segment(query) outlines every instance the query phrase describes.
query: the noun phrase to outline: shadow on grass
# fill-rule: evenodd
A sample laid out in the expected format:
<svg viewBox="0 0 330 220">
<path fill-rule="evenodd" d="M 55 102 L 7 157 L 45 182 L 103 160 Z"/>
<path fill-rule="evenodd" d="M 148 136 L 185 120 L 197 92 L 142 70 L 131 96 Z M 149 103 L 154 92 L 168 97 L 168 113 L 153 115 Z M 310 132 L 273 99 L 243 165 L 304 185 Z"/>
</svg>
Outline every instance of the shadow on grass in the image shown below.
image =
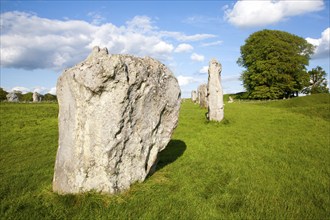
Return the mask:
<svg viewBox="0 0 330 220">
<path fill-rule="evenodd" d="M 183 155 L 183 154 L 186 149 L 186 143 L 180 140 L 171 140 L 168 144 L 166 148 L 162 151 L 160 152 L 158 156 L 158 160 L 159 160 L 157 164 L 156 171 L 161 169 L 170 164 L 176 161 L 179 157 Z"/>
</svg>

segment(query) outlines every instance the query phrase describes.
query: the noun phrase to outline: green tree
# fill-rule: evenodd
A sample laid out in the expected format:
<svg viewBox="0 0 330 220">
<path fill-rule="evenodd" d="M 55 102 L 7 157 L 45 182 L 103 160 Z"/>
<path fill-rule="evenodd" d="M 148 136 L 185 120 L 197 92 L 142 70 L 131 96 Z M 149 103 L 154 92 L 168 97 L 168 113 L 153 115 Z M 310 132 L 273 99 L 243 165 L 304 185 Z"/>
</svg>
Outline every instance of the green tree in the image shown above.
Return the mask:
<svg viewBox="0 0 330 220">
<path fill-rule="evenodd" d="M 48 93 L 44 95 L 42 99 L 44 101 L 57 101 L 57 99 L 56 95 L 53 95 L 49 93 Z"/>
<path fill-rule="evenodd" d="M 31 92 L 29 92 L 25 94 L 22 94 L 22 96 L 20 100 L 21 101 L 23 101 L 28 102 L 33 101 L 33 93 Z"/>
<path fill-rule="evenodd" d="M 259 99 L 276 99 L 293 96 L 303 89 L 308 83 L 309 78 L 305 67 L 309 64 L 309 59 L 313 52 L 314 47 L 304 39 L 295 35 L 286 32 L 274 30 L 263 30 L 254 33 L 247 38 L 244 45 L 240 47 L 242 56 L 238 59 L 237 63 L 247 69 L 242 73 L 241 78 L 250 98 Z"/>
<path fill-rule="evenodd" d="M 0 101 L 2 101 L 7 100 L 6 95 L 9 93 L 7 92 L 2 88 L 0 86 Z"/>
<path fill-rule="evenodd" d="M 326 77 L 327 73 L 319 66 L 315 67 L 317 68 L 314 68 L 310 71 L 308 71 L 309 77 L 309 86 L 304 89 L 303 92 L 306 94 L 328 93 L 329 93 L 329 88 L 327 88 L 327 82 Z"/>
</svg>

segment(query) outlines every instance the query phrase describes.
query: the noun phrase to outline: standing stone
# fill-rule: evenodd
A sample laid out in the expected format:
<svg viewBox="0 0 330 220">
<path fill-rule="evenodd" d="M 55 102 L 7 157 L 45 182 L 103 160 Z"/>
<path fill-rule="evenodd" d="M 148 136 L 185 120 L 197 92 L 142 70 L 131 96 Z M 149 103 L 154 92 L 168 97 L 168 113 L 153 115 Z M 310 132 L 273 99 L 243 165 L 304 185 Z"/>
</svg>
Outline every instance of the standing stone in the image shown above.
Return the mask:
<svg viewBox="0 0 330 220">
<path fill-rule="evenodd" d="M 191 96 L 192 102 L 196 103 L 197 99 L 197 93 L 194 89 L 191 93 Z"/>
<path fill-rule="evenodd" d="M 15 92 L 11 92 L 7 94 L 6 97 L 8 102 L 18 102 L 19 100 L 19 99 L 16 93 Z"/>
<path fill-rule="evenodd" d="M 33 102 L 40 102 L 41 100 L 41 95 L 39 93 L 35 92 L 33 94 Z"/>
<path fill-rule="evenodd" d="M 233 103 L 234 101 L 234 99 L 230 96 L 229 95 L 229 99 L 228 103 Z"/>
<path fill-rule="evenodd" d="M 204 108 L 208 108 L 208 100 L 207 95 L 208 93 L 207 88 L 207 84 L 201 84 L 198 88 L 198 98 L 200 107 Z"/>
<path fill-rule="evenodd" d="M 107 49 L 101 49 L 96 46 L 86 60 L 69 69 L 65 70 L 59 78 L 57 84 L 57 94 L 59 106 L 59 145 L 56 159 L 53 186 L 54 191 L 62 194 L 83 192 L 94 190 L 99 192 L 112 193 L 119 192 L 129 188 L 132 183 L 144 181 L 147 176 L 156 164 L 158 153 L 166 147 L 177 124 L 180 105 L 180 90 L 177 79 L 165 65 L 152 58 L 139 58 L 128 55 L 109 55 Z"/>
<path fill-rule="evenodd" d="M 222 68 L 221 64 L 214 59 L 213 59 L 209 62 L 208 79 L 208 114 L 209 120 L 214 121 L 221 121 L 224 117 L 223 92 L 221 82 L 221 74 Z"/>
</svg>

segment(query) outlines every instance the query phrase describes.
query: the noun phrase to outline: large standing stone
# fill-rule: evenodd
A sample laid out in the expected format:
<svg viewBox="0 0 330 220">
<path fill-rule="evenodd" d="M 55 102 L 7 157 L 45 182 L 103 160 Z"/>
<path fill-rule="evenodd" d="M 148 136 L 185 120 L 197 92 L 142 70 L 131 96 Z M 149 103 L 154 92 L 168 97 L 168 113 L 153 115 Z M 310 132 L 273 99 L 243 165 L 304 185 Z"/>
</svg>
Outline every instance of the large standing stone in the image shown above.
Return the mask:
<svg viewBox="0 0 330 220">
<path fill-rule="evenodd" d="M 196 103 L 197 99 L 197 93 L 194 89 L 191 93 L 191 98 L 192 102 Z"/>
<path fill-rule="evenodd" d="M 33 94 L 33 102 L 40 102 L 41 100 L 41 95 L 39 93 L 35 92 Z"/>
<path fill-rule="evenodd" d="M 198 99 L 200 107 L 204 108 L 208 108 L 208 100 L 207 95 L 208 93 L 207 88 L 207 84 L 201 84 L 198 88 Z"/>
<path fill-rule="evenodd" d="M 208 114 L 209 120 L 216 121 L 221 121 L 224 117 L 223 92 L 221 82 L 221 74 L 222 68 L 221 64 L 214 59 L 213 59 L 209 62 L 208 79 Z"/>
<path fill-rule="evenodd" d="M 60 193 L 76 193 L 94 190 L 101 192 L 113 193 L 128 189 L 132 183 L 144 181 L 150 170 L 154 168 L 157 158 L 157 154 L 166 147 L 177 124 L 180 105 L 180 90 L 177 80 L 166 66 L 151 58 L 139 58 L 127 55 L 109 55 L 107 50 L 95 47 L 87 59 L 81 63 L 65 71 L 59 78 L 57 84 L 57 93 L 59 105 L 59 146 L 57 154 L 53 184 L 53 191 Z"/>
<path fill-rule="evenodd" d="M 19 100 L 19 99 L 16 93 L 15 92 L 11 92 L 7 94 L 6 97 L 8 102 L 18 102 Z"/>
</svg>

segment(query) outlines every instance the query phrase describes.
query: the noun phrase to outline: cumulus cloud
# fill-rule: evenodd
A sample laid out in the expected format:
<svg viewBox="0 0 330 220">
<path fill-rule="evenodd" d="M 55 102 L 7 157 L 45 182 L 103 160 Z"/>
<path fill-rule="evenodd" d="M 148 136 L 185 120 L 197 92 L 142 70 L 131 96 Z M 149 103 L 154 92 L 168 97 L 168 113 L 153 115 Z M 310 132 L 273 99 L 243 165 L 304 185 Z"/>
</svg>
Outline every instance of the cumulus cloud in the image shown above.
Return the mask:
<svg viewBox="0 0 330 220">
<path fill-rule="evenodd" d="M 56 95 L 56 87 L 52 87 L 48 92 L 49 93 L 55 95 Z"/>
<path fill-rule="evenodd" d="M 188 17 L 182 21 L 183 23 L 195 25 L 193 24 L 199 24 L 216 23 L 220 23 L 222 19 L 219 17 L 214 17 L 208 16 L 198 15 L 196 16 L 192 16 Z"/>
<path fill-rule="evenodd" d="M 263 26 L 273 24 L 283 20 L 290 17 L 307 13 L 321 10 L 324 8 L 324 4 L 323 0 L 307 0 L 301 1 L 281 0 L 277 1 L 269 0 L 253 1 L 243 0 L 241 1 L 237 1 L 233 7 L 225 9 L 225 14 L 224 18 L 230 23 L 236 26 L 241 27 L 250 27 Z"/>
<path fill-rule="evenodd" d="M 97 25 L 101 24 L 101 23 L 105 22 L 106 19 L 99 13 L 97 12 L 92 11 L 94 12 L 89 12 L 87 15 L 92 18 L 92 24 Z"/>
<path fill-rule="evenodd" d="M 36 15 L 20 12 L 8 12 L 1 15 L 2 24 L 1 43 L 1 66 L 6 67 L 22 68 L 27 70 L 49 68 L 59 68 L 69 66 L 79 61 L 88 54 L 89 49 L 87 47 L 92 38 L 91 33 L 97 30 L 94 26 L 82 21 L 67 21 L 51 20 L 38 17 Z"/>
<path fill-rule="evenodd" d="M 191 58 L 191 60 L 200 62 L 204 61 L 205 57 L 202 55 L 196 54 L 198 53 L 193 53 L 190 58 Z"/>
<path fill-rule="evenodd" d="M 224 42 L 220 40 L 218 41 L 217 41 L 206 43 L 202 43 L 201 46 L 206 47 L 211 46 L 215 46 L 220 45 Z"/>
<path fill-rule="evenodd" d="M 141 33 L 145 33 L 158 28 L 152 25 L 152 21 L 150 17 L 146 16 L 136 16 L 131 20 L 126 22 L 127 26 L 127 28 L 131 30 L 135 30 L 141 32 Z"/>
<path fill-rule="evenodd" d="M 163 54 L 161 53 L 167 54 L 171 53 L 174 48 L 172 44 L 169 44 L 163 41 L 161 41 L 155 45 L 154 46 L 151 51 L 155 53 L 156 53 Z"/>
<path fill-rule="evenodd" d="M 31 89 L 25 87 L 19 86 L 15 86 L 17 87 L 12 87 L 14 88 L 10 89 L 10 92 L 17 91 L 19 91 L 23 93 L 21 94 L 25 94 L 32 91 L 31 90 Z"/>
<path fill-rule="evenodd" d="M 90 13 L 90 16 L 94 19 L 92 23 L 79 20 L 54 20 L 40 17 L 34 14 L 21 12 L 8 12 L 1 14 L 1 66 L 9 68 L 20 68 L 29 70 L 38 69 L 51 69 L 60 70 L 72 66 L 85 58 L 93 47 L 97 45 L 103 47 L 107 47 L 110 53 L 127 54 L 132 54 L 138 56 L 151 56 L 164 62 L 170 59 L 175 47 L 166 39 L 173 38 L 178 41 L 196 41 L 214 37 L 216 35 L 205 34 L 185 35 L 184 33 L 176 32 L 161 31 L 155 26 L 150 18 L 146 16 L 137 16 L 122 26 L 117 26 L 110 23 L 99 23 L 105 21 L 97 14 Z"/>
<path fill-rule="evenodd" d="M 187 52 L 191 52 L 193 50 L 193 46 L 189 44 L 183 43 L 184 44 L 180 44 L 175 48 L 174 52 L 178 53 Z"/>
<path fill-rule="evenodd" d="M 38 87 L 35 87 L 30 91 L 35 92 L 36 92 L 40 94 L 44 94 L 48 92 L 49 89 L 45 87 L 40 86 L 36 86 Z"/>
<path fill-rule="evenodd" d="M 321 35 L 321 38 L 316 39 L 312 38 L 306 38 L 306 40 L 310 43 L 315 46 L 315 48 L 314 53 L 312 57 L 313 59 L 324 58 L 329 58 L 330 54 L 330 27 L 329 27 L 323 31 Z"/>
<path fill-rule="evenodd" d="M 208 73 L 208 68 L 210 67 L 206 66 L 203 66 L 199 71 L 199 73 L 206 74 L 204 73 Z"/>
<path fill-rule="evenodd" d="M 189 76 L 185 76 L 179 75 L 177 78 L 180 86 L 184 86 L 189 84 L 192 83 L 197 82 L 194 78 Z"/>
<path fill-rule="evenodd" d="M 178 41 L 186 41 L 184 42 L 193 41 L 198 41 L 207 39 L 217 37 L 216 35 L 210 34 L 201 34 L 187 35 L 183 34 L 185 33 L 177 32 L 161 31 L 159 34 L 164 37 L 169 37 L 173 38 Z"/>
</svg>

